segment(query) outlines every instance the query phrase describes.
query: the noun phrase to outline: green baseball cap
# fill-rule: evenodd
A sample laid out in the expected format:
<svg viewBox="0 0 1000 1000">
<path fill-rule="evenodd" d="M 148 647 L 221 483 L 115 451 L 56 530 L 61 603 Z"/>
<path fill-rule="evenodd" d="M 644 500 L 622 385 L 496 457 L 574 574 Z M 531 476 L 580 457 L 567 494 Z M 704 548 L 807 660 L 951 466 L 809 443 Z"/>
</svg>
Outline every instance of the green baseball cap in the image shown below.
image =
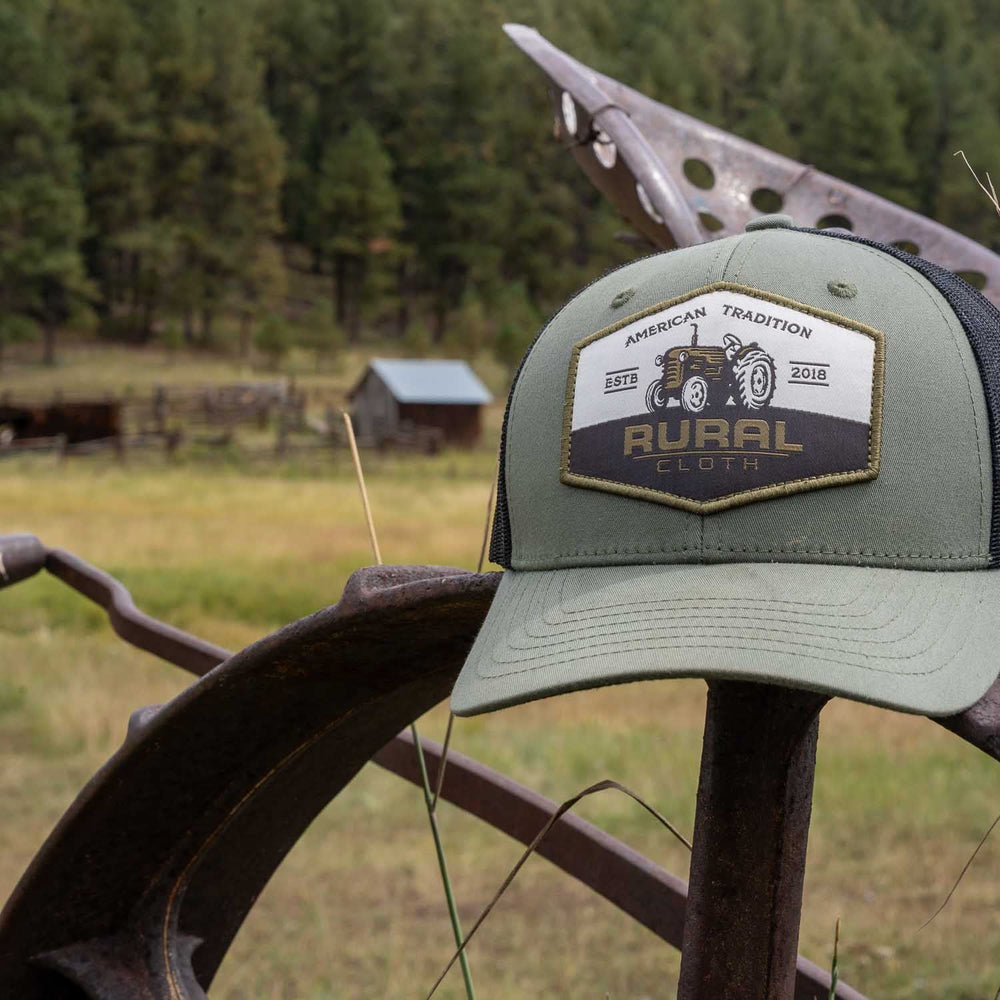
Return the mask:
<svg viewBox="0 0 1000 1000">
<path fill-rule="evenodd" d="M 452 709 L 464 716 L 583 688 L 654 678 L 692 677 L 754 680 L 839 695 L 903 711 L 941 716 L 965 710 L 986 692 L 1000 672 L 1000 510 L 997 429 L 1000 424 L 1000 311 L 958 277 L 920 257 L 840 231 L 796 229 L 786 216 L 759 218 L 740 236 L 647 257 L 606 274 L 572 298 L 543 329 L 523 360 L 508 399 L 490 557 L 505 568 L 496 597 L 453 691 Z"/>
</svg>

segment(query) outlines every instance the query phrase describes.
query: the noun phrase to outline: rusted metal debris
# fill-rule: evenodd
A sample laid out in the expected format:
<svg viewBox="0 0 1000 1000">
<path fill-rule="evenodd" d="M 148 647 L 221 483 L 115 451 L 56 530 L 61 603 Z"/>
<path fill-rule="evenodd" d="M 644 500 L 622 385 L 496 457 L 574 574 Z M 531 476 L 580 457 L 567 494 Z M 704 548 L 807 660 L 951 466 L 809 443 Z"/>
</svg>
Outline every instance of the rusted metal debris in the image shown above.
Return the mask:
<svg viewBox="0 0 1000 1000">
<path fill-rule="evenodd" d="M 167 705 L 135 716 L 124 744 L 76 800 L 34 860 L 0 916 L 0 994 L 28 1000 L 79 996 L 72 984 L 93 998 L 202 998 L 230 942 L 272 872 L 315 815 L 400 728 L 446 697 L 495 586 L 493 578 L 408 567 L 374 572 L 356 578 L 341 603 L 294 624 L 226 660 Z"/>
<path fill-rule="evenodd" d="M 937 723 L 978 748 L 995 760 L 1000 761 L 1000 678 L 999 678 L 977 703 L 965 711 L 949 717 L 932 719 Z"/>
<path fill-rule="evenodd" d="M 7 584 L 28 577 L 50 563 L 64 580 L 115 612 L 122 637 L 201 676 L 214 660 L 222 663 L 166 706 L 141 709 L 133 715 L 125 743 L 78 798 L 39 853 L 0 917 L 0 991 L 26 999 L 75 996 L 65 981 L 75 982 L 96 999 L 146 995 L 181 1000 L 202 996 L 245 915 L 285 853 L 316 814 L 369 758 L 415 782 L 420 781 L 409 735 L 396 735 L 415 717 L 446 696 L 495 590 L 497 574 L 475 575 L 439 567 L 376 567 L 352 575 L 339 604 L 291 625 L 234 656 L 141 614 L 121 584 L 68 553 L 50 552 L 30 534 L 0 538 Z M 684 883 L 579 818 L 569 815 L 559 822 L 538 852 L 600 893 L 669 942 L 679 947 L 684 925 Z M 555 805 L 485 767 L 452 753 L 441 796 L 525 843 L 531 840 Z M 974 710 L 942 723 L 1000 759 L 1000 683 Z M 828 974 L 799 958 L 795 997 L 805 1000 L 828 988 Z M 432 775 L 437 771 L 441 748 L 423 740 Z M 841 983 L 837 996 L 857 1000 L 861 995 Z"/>
<path fill-rule="evenodd" d="M 140 996 L 184 1000 L 203 996 L 244 917 L 280 861 L 317 812 L 343 788 L 368 758 L 412 781 L 420 781 L 406 723 L 446 696 L 496 589 L 497 574 L 468 574 L 441 567 L 376 567 L 352 575 L 339 604 L 295 623 L 233 656 L 142 615 L 118 582 L 66 553 L 50 553 L 31 535 L 0 538 L 9 583 L 29 576 L 51 561 L 64 579 L 107 607 L 116 605 L 125 638 L 199 675 L 213 655 L 224 661 L 165 707 L 153 706 L 134 712 L 124 744 L 78 798 L 35 858 L 0 917 L 0 993 L 29 999 L 77 996 L 69 982 L 101 1000 Z M 673 945 L 679 946 L 684 925 L 684 883 L 585 821 L 570 814 L 557 824 L 539 853 L 589 885 Z M 441 796 L 525 843 L 532 839 L 555 804 L 461 755 L 452 753 Z M 802 1000 L 828 988 L 828 974 L 799 958 L 796 997 Z M 433 776 L 440 762 L 440 746 L 422 741 Z M 842 983 L 838 997 L 856 1000 L 861 996 Z"/>
<path fill-rule="evenodd" d="M 0 535 L 0 588 L 11 585 L 34 575 L 43 569 L 48 550 L 35 536 L 28 534 Z"/>
<path fill-rule="evenodd" d="M 552 45 L 535 30 L 521 25 L 506 25 L 507 35 L 548 77 L 556 121 L 556 132 L 589 178 L 647 240 L 658 247 L 686 246 L 743 232 L 746 223 L 766 212 L 784 211 L 804 226 L 849 228 L 858 235 L 893 244 L 924 257 L 966 278 L 994 302 L 1000 305 L 1000 257 L 975 242 L 934 221 L 837 178 L 745 140 L 653 100 L 611 78 L 598 73 Z"/>
<path fill-rule="evenodd" d="M 199 675 L 206 673 L 230 655 L 228 651 L 157 620 L 137 609 L 128 591 L 120 582 L 70 553 L 60 549 L 52 549 L 46 553 L 45 567 L 49 572 L 106 610 L 112 628 L 123 639 L 133 645 Z"/>
</svg>

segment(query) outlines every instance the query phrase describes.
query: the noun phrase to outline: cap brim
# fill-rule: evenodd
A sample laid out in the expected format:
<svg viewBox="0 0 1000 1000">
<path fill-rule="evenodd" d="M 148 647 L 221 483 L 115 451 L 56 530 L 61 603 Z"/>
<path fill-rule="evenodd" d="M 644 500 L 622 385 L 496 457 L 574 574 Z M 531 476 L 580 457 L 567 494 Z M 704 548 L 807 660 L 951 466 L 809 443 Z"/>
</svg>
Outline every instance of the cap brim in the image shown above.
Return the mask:
<svg viewBox="0 0 1000 1000">
<path fill-rule="evenodd" d="M 943 717 L 966 709 L 983 695 L 1000 673 L 1000 571 L 930 571 L 806 564 L 733 563 L 708 565 L 639 565 L 505 572 L 487 617 L 453 691 L 452 708 L 457 715 L 471 715 L 574 690 L 632 681 L 676 677 L 697 677 L 759 681 L 839 695 L 906 712 Z"/>
</svg>

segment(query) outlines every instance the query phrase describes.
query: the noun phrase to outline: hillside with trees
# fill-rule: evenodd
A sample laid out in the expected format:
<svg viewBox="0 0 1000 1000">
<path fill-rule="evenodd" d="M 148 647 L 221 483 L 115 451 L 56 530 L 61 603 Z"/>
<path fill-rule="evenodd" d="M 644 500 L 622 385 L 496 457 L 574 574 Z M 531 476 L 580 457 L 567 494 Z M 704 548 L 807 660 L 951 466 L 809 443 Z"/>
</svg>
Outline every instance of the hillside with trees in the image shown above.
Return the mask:
<svg viewBox="0 0 1000 1000">
<path fill-rule="evenodd" d="M 542 78 L 499 30 L 504 20 L 527 22 L 580 59 L 665 103 L 878 192 L 993 246 L 1000 247 L 995 222 L 953 153 L 960 147 L 987 170 L 1000 160 L 1000 7 L 982 0 L 782 0 L 721 0 L 529 2 L 525 0 L 226 0 L 0 0 L 0 346 L 39 337 L 51 361 L 59 326 L 89 326 L 101 337 L 140 344 L 158 340 L 247 352 L 259 334 L 324 350 L 371 335 L 494 349 L 504 361 L 516 358 L 542 318 L 577 287 L 633 251 L 613 238 L 621 223 L 554 142 Z"/>
</svg>

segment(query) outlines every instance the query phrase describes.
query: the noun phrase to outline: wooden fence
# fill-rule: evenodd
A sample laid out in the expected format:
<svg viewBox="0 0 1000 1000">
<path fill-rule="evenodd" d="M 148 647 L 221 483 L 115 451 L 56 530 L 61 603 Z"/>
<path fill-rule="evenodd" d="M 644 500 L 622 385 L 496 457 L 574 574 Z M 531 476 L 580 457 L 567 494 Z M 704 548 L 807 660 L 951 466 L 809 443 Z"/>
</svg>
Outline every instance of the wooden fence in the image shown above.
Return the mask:
<svg viewBox="0 0 1000 1000">
<path fill-rule="evenodd" d="M 0 458 L 33 452 L 50 452 L 62 456 L 112 452 L 122 459 L 131 451 L 156 450 L 172 456 L 183 443 L 205 446 L 234 446 L 238 430 L 250 433 L 253 452 L 283 456 L 295 451 L 324 448 L 340 443 L 336 422 L 307 417 L 307 394 L 290 380 L 283 381 L 218 385 L 174 386 L 157 385 L 143 395 L 58 391 L 50 394 L 5 392 L 0 397 Z M 263 432 L 274 431 L 273 445 L 262 441 Z M 305 434 L 307 441 L 295 440 Z"/>
<path fill-rule="evenodd" d="M 173 457 L 183 445 L 195 445 L 197 451 L 236 447 L 243 457 L 267 458 L 314 454 L 347 447 L 341 412 L 344 398 L 325 388 L 300 389 L 293 380 L 215 385 L 173 386 L 157 385 L 141 394 L 62 391 L 48 394 L 3 392 L 0 396 L 0 459 L 34 452 L 49 452 L 61 457 L 111 453 L 121 460 L 136 452 L 151 452 Z M 379 442 L 380 451 L 394 448 L 434 455 L 445 445 L 442 430 L 404 420 L 393 435 Z"/>
</svg>

